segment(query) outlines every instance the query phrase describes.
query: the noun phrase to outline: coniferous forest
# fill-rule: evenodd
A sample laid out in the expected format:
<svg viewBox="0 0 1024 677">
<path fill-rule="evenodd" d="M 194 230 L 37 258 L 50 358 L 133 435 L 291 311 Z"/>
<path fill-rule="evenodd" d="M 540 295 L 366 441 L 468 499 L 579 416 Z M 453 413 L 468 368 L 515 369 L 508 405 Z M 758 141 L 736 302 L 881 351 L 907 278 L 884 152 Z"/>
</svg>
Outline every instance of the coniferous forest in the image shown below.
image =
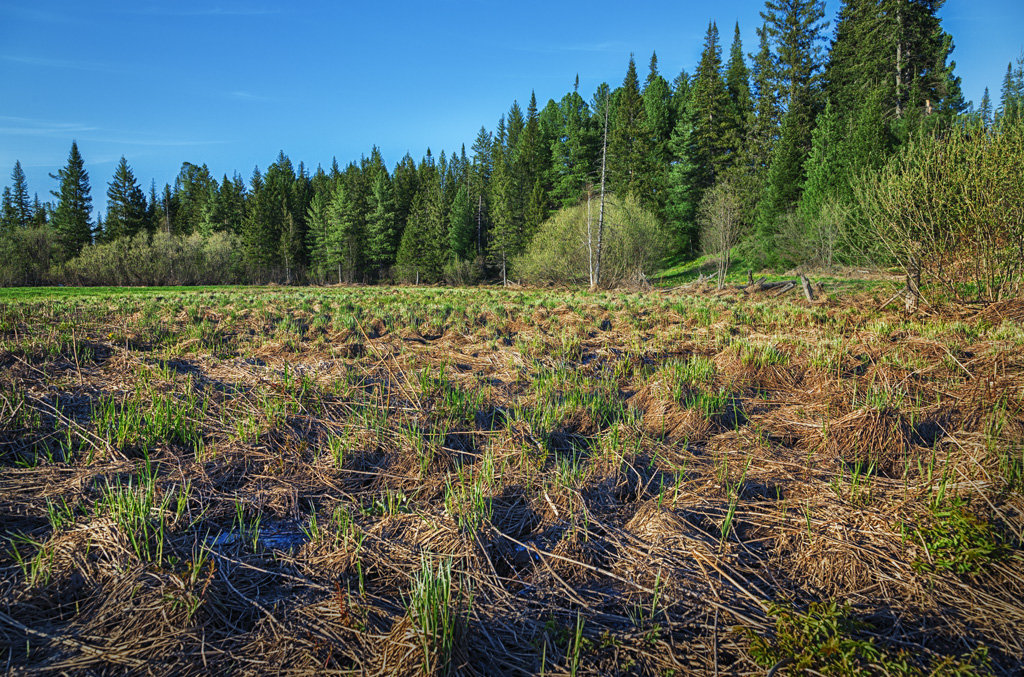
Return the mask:
<svg viewBox="0 0 1024 677">
<path fill-rule="evenodd" d="M 123 157 L 106 184 L 106 212 L 94 215 L 91 178 L 75 142 L 51 187 L 29 187 L 18 163 L 3 194 L 0 282 L 6 285 L 256 283 L 558 281 L 618 284 L 650 275 L 667 262 L 728 253 L 752 269 L 880 263 L 904 268 L 909 278 L 943 278 L 942 272 L 972 261 L 968 284 L 950 291 L 971 298 L 996 299 L 1018 289 L 1021 270 L 1011 260 L 1024 244 L 1021 210 L 1021 106 L 1024 99 L 1024 57 L 1010 62 L 998 96 L 985 96 L 978 106 L 964 101 L 953 58 L 954 42 L 939 20 L 940 0 L 844 0 L 837 17 L 827 17 L 821 0 L 767 0 L 754 46 L 741 43 L 739 26 L 708 25 L 699 62 L 677 73 L 664 72 L 655 53 L 645 65 L 630 56 L 622 81 L 582 93 L 577 82 L 557 101 L 518 100 L 460 148 L 402 157 L 391 167 L 375 146 L 358 160 L 312 169 L 284 154 L 250 174 L 216 177 L 202 163 L 184 162 L 173 184 L 145 186 Z M 631 242 L 607 249 L 623 257 L 601 281 L 590 271 L 550 265 L 557 230 L 590 233 L 609 202 L 609 237 Z M 584 227 L 567 230 L 570 211 Z"/>
</svg>

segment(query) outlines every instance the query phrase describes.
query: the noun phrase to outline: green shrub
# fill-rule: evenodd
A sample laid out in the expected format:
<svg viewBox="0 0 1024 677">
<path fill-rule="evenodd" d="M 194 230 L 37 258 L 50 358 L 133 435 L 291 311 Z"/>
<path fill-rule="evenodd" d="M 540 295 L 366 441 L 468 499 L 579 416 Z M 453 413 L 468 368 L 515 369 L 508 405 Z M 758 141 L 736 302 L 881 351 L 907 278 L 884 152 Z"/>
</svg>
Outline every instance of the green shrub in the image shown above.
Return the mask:
<svg viewBox="0 0 1024 677">
<path fill-rule="evenodd" d="M 881 241 L 906 272 L 909 286 L 935 285 L 960 300 L 996 301 L 1020 292 L 1024 265 L 1024 124 L 1008 122 L 989 129 L 979 125 L 956 126 L 940 134 L 924 136 L 908 143 L 878 174 L 864 174 L 857 187 L 858 200 Z"/>
<path fill-rule="evenodd" d="M 589 284 L 591 251 L 596 262 L 598 219 L 598 203 L 594 199 L 589 208 L 585 202 L 574 207 L 564 208 L 542 224 L 523 255 L 514 261 L 513 270 L 524 282 L 536 284 L 551 283 Z M 615 286 L 633 283 L 654 272 L 655 265 L 666 253 L 669 243 L 668 233 L 655 215 L 643 209 L 633 198 L 619 199 L 609 195 L 606 199 L 600 281 L 602 286 Z M 588 246 L 588 221 L 590 225 L 590 246 Z"/>
<path fill-rule="evenodd" d="M 223 284 L 242 281 L 244 273 L 241 263 L 241 247 L 235 237 L 222 231 L 204 235 L 197 233 L 185 238 L 161 232 L 151 235 L 144 232 L 131 237 L 118 238 L 110 242 L 85 247 L 79 255 L 55 269 L 53 276 L 59 283 L 75 285 L 114 285 L 118 286 Z"/>
</svg>

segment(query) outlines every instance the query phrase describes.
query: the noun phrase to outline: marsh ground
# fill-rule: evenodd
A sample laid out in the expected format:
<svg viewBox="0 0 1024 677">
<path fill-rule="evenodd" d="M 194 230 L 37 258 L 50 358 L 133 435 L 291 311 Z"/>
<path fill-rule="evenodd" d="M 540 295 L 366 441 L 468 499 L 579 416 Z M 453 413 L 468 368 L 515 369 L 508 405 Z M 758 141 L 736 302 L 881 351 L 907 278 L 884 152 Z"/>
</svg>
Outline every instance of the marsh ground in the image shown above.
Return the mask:
<svg viewBox="0 0 1024 677">
<path fill-rule="evenodd" d="M 0 660 L 8 670 L 107 673 L 305 672 L 531 674 L 799 673 L 1012 673 L 1022 668 L 1024 609 L 1024 306 L 1017 304 L 909 316 L 878 307 L 888 293 L 838 293 L 814 303 L 731 290 L 718 294 L 694 288 L 634 293 L 407 288 L 105 290 L 103 294 L 29 290 L 0 298 Z"/>
</svg>

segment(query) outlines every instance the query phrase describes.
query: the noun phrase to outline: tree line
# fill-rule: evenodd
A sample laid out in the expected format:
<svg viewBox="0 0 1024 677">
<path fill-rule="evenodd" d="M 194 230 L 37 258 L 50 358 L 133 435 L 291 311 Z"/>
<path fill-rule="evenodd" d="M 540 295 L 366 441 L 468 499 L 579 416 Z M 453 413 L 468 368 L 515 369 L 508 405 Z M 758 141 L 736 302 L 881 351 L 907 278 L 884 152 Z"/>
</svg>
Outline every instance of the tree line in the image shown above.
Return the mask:
<svg viewBox="0 0 1024 677">
<path fill-rule="evenodd" d="M 653 53 L 643 76 L 631 56 L 620 86 L 602 83 L 587 100 L 576 83 L 565 95 L 542 106 L 532 93 L 524 110 L 516 100 L 492 128 L 481 127 L 470 147 L 435 155 L 430 149 L 417 161 L 408 153 L 390 169 L 376 147 L 356 162 L 311 170 L 282 153 L 267 168 L 218 180 L 204 164 L 184 163 L 173 184 L 144 190 L 123 156 L 107 186 L 107 211 L 93 220 L 90 181 L 76 143 L 72 143 L 66 165 L 56 174 L 52 202 L 30 197 L 21 165 L 16 163 L 0 209 L 0 282 L 11 284 L 139 280 L 206 281 L 204 269 L 221 281 L 262 282 L 471 281 L 508 278 L 516 258 L 558 211 L 575 209 L 595 194 L 605 154 L 607 191 L 658 218 L 664 247 L 682 257 L 694 257 L 716 240 L 757 267 L 860 262 L 879 248 L 878 237 L 863 228 L 865 209 L 855 195 L 862 176 L 878 172 L 915 139 L 966 124 L 990 128 L 1020 120 L 1024 98 L 1024 59 L 1009 65 L 997 107 L 986 93 L 979 107 L 966 104 L 952 62 L 953 42 L 938 18 L 942 0 L 844 0 L 831 30 L 822 0 L 766 0 L 754 50 L 746 53 L 736 24 L 727 50 L 716 22 L 709 22 L 698 64 L 668 80 Z M 161 277 L 131 268 L 188 250 L 190 262 L 163 266 Z M 728 213 L 733 225 L 726 241 L 712 231 L 714 213 Z"/>
</svg>

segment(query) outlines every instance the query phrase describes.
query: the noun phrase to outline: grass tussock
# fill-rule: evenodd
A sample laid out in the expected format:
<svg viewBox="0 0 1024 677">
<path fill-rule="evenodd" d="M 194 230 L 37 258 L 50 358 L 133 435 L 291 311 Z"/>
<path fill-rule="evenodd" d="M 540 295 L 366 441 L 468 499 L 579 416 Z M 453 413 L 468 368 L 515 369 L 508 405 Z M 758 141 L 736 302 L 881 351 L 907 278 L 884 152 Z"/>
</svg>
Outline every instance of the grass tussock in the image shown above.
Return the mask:
<svg viewBox="0 0 1024 677">
<path fill-rule="evenodd" d="M 1014 674 L 1021 670 L 1024 585 L 1024 329 L 1015 304 L 1004 302 L 982 311 L 947 309 L 924 318 L 879 307 L 889 295 L 825 296 L 814 304 L 755 292 L 690 288 L 632 293 L 426 288 L 20 291 L 0 298 L 0 662 L 13 672 L 489 674 Z"/>
</svg>

